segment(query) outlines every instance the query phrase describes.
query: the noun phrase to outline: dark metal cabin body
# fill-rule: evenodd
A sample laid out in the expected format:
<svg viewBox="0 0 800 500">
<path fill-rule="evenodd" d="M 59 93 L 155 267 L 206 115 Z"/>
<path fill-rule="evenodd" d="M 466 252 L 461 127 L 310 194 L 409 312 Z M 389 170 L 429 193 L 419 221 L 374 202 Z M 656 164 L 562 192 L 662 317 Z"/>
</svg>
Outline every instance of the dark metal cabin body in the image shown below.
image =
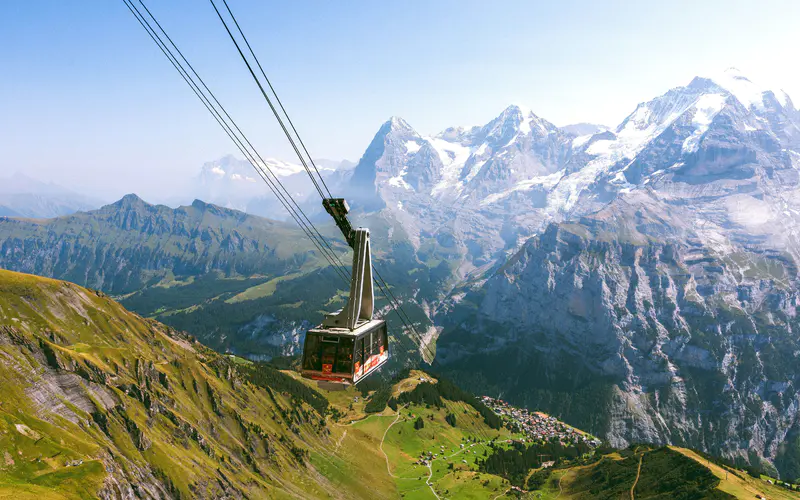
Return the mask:
<svg viewBox="0 0 800 500">
<path fill-rule="evenodd" d="M 355 384 L 382 366 L 389 358 L 388 340 L 386 322 L 382 320 L 369 320 L 352 331 L 345 328 L 318 327 L 307 332 L 302 363 L 302 376 L 315 380 L 340 383 L 346 385 Z"/>
</svg>

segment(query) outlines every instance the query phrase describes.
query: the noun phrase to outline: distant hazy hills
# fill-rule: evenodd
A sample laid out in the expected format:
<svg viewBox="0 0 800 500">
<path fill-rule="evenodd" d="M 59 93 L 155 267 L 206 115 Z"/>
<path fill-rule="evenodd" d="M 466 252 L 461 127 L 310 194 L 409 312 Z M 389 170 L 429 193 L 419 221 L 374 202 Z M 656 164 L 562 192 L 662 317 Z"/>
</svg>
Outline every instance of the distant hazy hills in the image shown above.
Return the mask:
<svg viewBox="0 0 800 500">
<path fill-rule="evenodd" d="M 0 216 L 39 218 L 49 218 L 97 208 L 103 203 L 100 201 L 71 191 L 54 184 L 47 184 L 31 178 L 21 173 L 17 173 L 7 178 L 0 178 Z"/>
<path fill-rule="evenodd" d="M 150 205 L 134 195 L 128 195 L 117 202 L 92 211 L 46 220 L 0 218 L 0 267 L 68 280 L 121 297 L 127 306 L 144 315 L 158 317 L 166 322 L 190 331 L 212 347 L 248 353 L 277 354 L 292 350 L 310 321 L 319 320 L 318 308 L 330 301 L 340 284 L 331 281 L 337 274 L 322 270 L 327 264 L 298 227 L 197 201 L 190 205 L 174 209 L 161 205 Z M 344 252 L 344 245 L 333 242 L 340 254 Z M 299 307 L 307 299 L 311 308 Z M 283 304 L 295 304 L 294 308 L 282 308 Z M 318 290 L 319 296 L 311 294 L 307 290 Z"/>
<path fill-rule="evenodd" d="M 289 215 L 251 164 L 247 161 L 229 155 L 203 164 L 199 175 L 188 184 L 184 198 L 199 199 L 224 207 L 279 220 L 288 219 Z M 307 213 L 322 212 L 320 201 L 306 172 L 300 164 L 269 158 L 256 166 L 266 176 L 275 175 Z M 315 163 L 322 177 L 333 192 L 340 192 L 352 173 L 353 163 L 346 161 L 338 161 L 319 159 Z"/>
</svg>

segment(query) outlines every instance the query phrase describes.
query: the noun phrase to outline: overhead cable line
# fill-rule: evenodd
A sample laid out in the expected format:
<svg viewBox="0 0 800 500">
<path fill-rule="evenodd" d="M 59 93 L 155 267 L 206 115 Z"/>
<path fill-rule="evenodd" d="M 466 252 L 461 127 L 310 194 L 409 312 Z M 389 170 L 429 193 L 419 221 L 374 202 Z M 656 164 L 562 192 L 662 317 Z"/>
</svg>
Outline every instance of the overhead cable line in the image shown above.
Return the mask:
<svg viewBox="0 0 800 500">
<path fill-rule="evenodd" d="M 252 150 L 261 162 L 260 164 L 275 178 L 274 181 L 282 190 L 285 196 L 276 195 L 289 201 L 294 205 L 295 211 L 300 213 L 310 227 L 315 232 L 317 237 L 327 248 L 327 252 L 338 264 L 339 268 L 344 268 L 344 273 L 349 281 L 349 272 L 336 255 L 332 247 L 316 228 L 302 209 L 293 198 L 275 173 L 270 169 L 265 161 L 216 97 L 186 58 L 142 0 L 139 0 L 139 2 L 181 58 L 186 64 L 206 91 L 230 121 L 247 144 Z M 251 162 L 251 164 L 261 175 L 260 168 L 256 167 L 255 163 Z"/>
<path fill-rule="evenodd" d="M 176 70 L 249 162 L 259 176 L 270 188 L 290 215 L 298 224 L 324 257 L 348 286 L 349 278 L 345 273 L 344 266 L 334 261 L 338 260 L 330 247 L 328 252 L 317 238 L 327 243 L 302 210 L 294 201 L 275 174 L 269 168 L 235 122 L 197 74 L 185 58 L 141 0 L 139 2 L 145 9 L 198 79 L 225 116 L 224 117 L 203 91 L 169 48 L 144 15 L 131 0 L 123 0 L 126 6 L 164 54 Z M 275 178 L 274 182 L 258 165 L 258 162 L 248 148 L 245 143 L 252 149 L 261 161 L 265 170 Z M 286 196 L 280 191 L 279 186 L 285 192 Z M 289 201 L 295 204 L 294 208 Z"/>
<path fill-rule="evenodd" d="M 346 287 L 350 284 L 350 271 L 342 263 L 327 240 L 319 231 L 288 191 L 260 154 L 196 71 L 142 0 L 138 1 L 163 35 L 163 39 L 132 0 L 123 0 L 126 6 L 180 75 L 248 161 L 260 177 L 270 188 L 283 206 L 343 281 Z M 426 349 L 432 360 L 432 352 L 421 336 L 416 332 L 410 319 L 384 280 L 373 266 L 378 277 L 376 281 L 382 293 L 405 326 L 412 331 L 415 338 L 411 338 L 420 350 Z M 289 117 L 249 44 L 245 38 L 248 49 L 255 59 L 260 70 L 291 127 L 326 191 L 330 192 Z M 313 181 L 318 192 L 324 199 L 324 195 L 307 164 L 271 102 L 267 96 L 263 87 L 259 82 L 259 87 L 288 138 L 306 171 Z M 252 76 L 258 83 L 258 79 L 226 24 L 226 31 L 234 42 L 241 57 L 245 60 Z M 232 17 L 240 34 L 244 35 L 236 19 Z M 224 19 L 214 4 L 215 11 L 225 25 Z M 176 53 L 166 45 L 165 37 Z M 233 15 L 225 1 L 228 12 Z"/>
<path fill-rule="evenodd" d="M 300 161 L 311 179 L 320 196 L 324 201 L 326 197 L 319 186 L 321 182 L 327 192 L 329 198 L 334 198 L 319 172 L 286 110 L 265 72 L 253 49 L 226 0 L 222 0 L 231 19 L 254 61 L 265 80 L 275 100 L 279 105 L 297 140 L 290 133 L 250 62 L 214 0 L 209 0 L 238 53 L 278 122 Z M 429 359 L 433 360 L 433 352 L 422 336 L 415 329 L 411 320 L 384 280 L 373 266 L 375 272 L 379 279 L 375 280 L 384 295 L 407 329 L 411 330 L 421 350 L 427 350 Z M 319 178 L 318 182 L 308 165 L 310 161 Z M 308 158 L 304 157 L 297 145 L 299 143 Z"/>
<path fill-rule="evenodd" d="M 315 178 L 292 136 L 286 127 L 277 110 L 268 95 L 249 61 L 242 50 L 238 42 L 218 8 L 214 0 L 210 0 L 213 7 L 224 27 L 251 75 L 256 83 L 283 131 L 306 171 L 309 175 L 320 196 L 324 199 L 325 195 L 320 187 L 319 183 Z"/>
<path fill-rule="evenodd" d="M 427 362 L 433 361 L 434 353 L 424 338 L 416 330 L 413 325 L 413 322 L 402 307 L 402 305 L 393 294 L 388 284 L 380 274 L 376 267 L 373 264 L 373 270 L 376 276 L 376 282 L 384 295 L 390 303 L 397 315 L 406 327 L 417 339 L 421 356 L 424 349 L 428 355 L 428 360 L 423 355 L 423 359 Z"/>
<path fill-rule="evenodd" d="M 317 174 L 329 198 L 334 198 L 327 186 L 315 163 L 313 158 L 308 151 L 301 137 L 297 131 L 292 121 L 284 107 L 282 102 L 273 87 L 271 82 L 267 76 L 258 58 L 254 52 L 248 40 L 240 26 L 236 18 L 233 14 L 226 0 L 222 0 L 236 27 L 269 87 L 296 137 L 307 157 Z"/>
<path fill-rule="evenodd" d="M 251 75 L 280 125 L 290 143 L 323 200 L 326 198 L 303 156 L 297 146 L 294 139 L 286 127 L 251 64 L 222 14 L 218 8 L 214 0 L 210 0 L 211 4 Z M 333 197 L 314 163 L 293 123 L 258 59 L 248 40 L 226 0 L 222 0 L 230 17 L 248 50 L 259 69 L 275 99 L 279 105 L 297 139 L 315 170 L 320 180 L 328 193 L 329 199 Z M 427 347 L 429 356 L 432 360 L 432 353 L 422 337 L 415 330 L 412 323 L 400 304 L 388 288 L 384 280 L 375 280 L 382 292 L 407 328 L 411 330 L 420 344 L 420 348 Z"/>
</svg>

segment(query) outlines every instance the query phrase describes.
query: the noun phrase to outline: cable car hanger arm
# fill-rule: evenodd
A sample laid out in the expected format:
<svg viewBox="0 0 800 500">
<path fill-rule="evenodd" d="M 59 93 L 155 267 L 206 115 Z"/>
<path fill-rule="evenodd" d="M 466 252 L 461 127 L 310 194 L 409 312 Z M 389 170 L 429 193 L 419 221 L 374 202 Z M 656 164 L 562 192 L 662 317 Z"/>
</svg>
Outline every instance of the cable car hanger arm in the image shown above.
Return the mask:
<svg viewBox="0 0 800 500">
<path fill-rule="evenodd" d="M 322 202 L 323 206 L 329 215 L 331 215 L 344 237 L 350 247 L 355 249 L 355 234 L 351 223 L 347 217 L 349 210 L 349 206 L 344 198 L 323 198 Z"/>
</svg>

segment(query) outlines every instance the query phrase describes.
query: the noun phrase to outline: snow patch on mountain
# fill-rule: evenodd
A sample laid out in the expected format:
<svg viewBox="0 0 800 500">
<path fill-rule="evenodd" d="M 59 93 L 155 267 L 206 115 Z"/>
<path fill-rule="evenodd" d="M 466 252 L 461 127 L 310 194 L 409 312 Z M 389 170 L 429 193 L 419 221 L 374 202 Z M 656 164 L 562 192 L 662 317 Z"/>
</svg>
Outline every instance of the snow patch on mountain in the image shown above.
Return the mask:
<svg viewBox="0 0 800 500">
<path fill-rule="evenodd" d="M 472 154 L 473 150 L 472 148 L 465 146 L 436 137 L 426 138 L 437 153 L 444 166 L 441 179 L 432 189 L 431 195 L 435 195 L 450 188 L 460 191 L 462 184 L 459 179 L 461 173 L 466 163 Z"/>
<path fill-rule="evenodd" d="M 595 134 L 589 134 L 580 136 L 574 138 L 572 142 L 572 147 L 574 148 L 578 148 L 586 144 Z"/>
<path fill-rule="evenodd" d="M 417 152 L 421 147 L 421 146 L 417 141 L 413 140 L 409 141 L 408 140 L 405 144 L 407 154 L 413 154 Z"/>
<path fill-rule="evenodd" d="M 388 181 L 389 185 L 397 187 L 401 187 L 406 190 L 413 190 L 412 186 L 407 183 L 404 179 L 408 172 L 408 168 L 406 166 L 397 176 L 391 177 Z"/>
<path fill-rule="evenodd" d="M 708 77 L 714 83 L 731 94 L 744 106 L 749 109 L 753 108 L 760 111 L 765 109 L 764 97 L 768 92 L 772 92 L 779 104 L 783 107 L 787 107 L 791 101 L 789 96 L 783 89 L 773 89 L 762 86 L 758 83 L 753 81 L 736 68 L 727 68 L 724 72 Z"/>
<path fill-rule="evenodd" d="M 502 192 L 490 195 L 485 198 L 481 202 L 481 206 L 485 206 L 493 204 L 502 199 L 516 192 L 531 190 L 534 187 L 539 186 L 549 190 L 556 186 L 564 177 L 564 170 L 560 170 L 552 174 L 534 177 L 520 182 L 510 189 Z"/>
<path fill-rule="evenodd" d="M 688 152 L 692 152 L 696 150 L 700 140 L 707 130 L 713 119 L 722 109 L 726 101 L 726 96 L 719 94 L 708 94 L 699 97 L 695 104 L 695 114 L 691 123 L 696 127 L 693 134 L 684 141 L 682 149 L 684 153 Z"/>
<path fill-rule="evenodd" d="M 712 81 L 733 95 L 743 105 L 747 108 L 755 107 L 760 110 L 764 108 L 763 95 L 766 90 L 759 87 L 746 77 L 737 68 L 729 68 L 722 73 L 711 77 Z"/>
</svg>

